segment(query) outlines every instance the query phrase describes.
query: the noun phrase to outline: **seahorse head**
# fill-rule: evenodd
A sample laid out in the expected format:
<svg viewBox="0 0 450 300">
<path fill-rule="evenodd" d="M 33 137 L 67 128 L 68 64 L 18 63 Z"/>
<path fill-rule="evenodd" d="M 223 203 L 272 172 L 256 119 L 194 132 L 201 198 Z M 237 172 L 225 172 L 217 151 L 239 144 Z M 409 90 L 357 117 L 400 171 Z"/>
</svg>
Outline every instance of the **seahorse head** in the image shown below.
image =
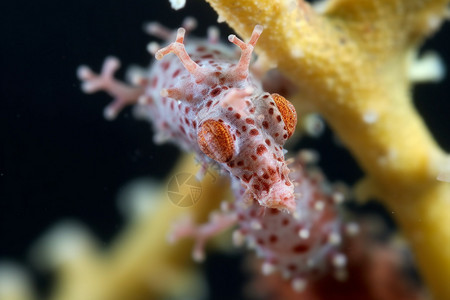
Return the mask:
<svg viewBox="0 0 450 300">
<path fill-rule="evenodd" d="M 231 60 L 221 59 L 218 49 L 205 53 L 206 47 L 196 47 L 196 53 L 190 56 L 183 45 L 185 29 L 179 28 L 176 41 L 158 51 L 155 56 L 159 60 L 169 53 L 175 53 L 188 73 L 183 77 L 178 78 L 176 86 L 164 88 L 161 92 L 161 96 L 174 99 L 189 106 L 195 114 L 197 145 L 193 146 L 201 156 L 202 152 L 221 165 L 246 188 L 246 194 L 265 206 L 293 211 L 295 207 L 293 183 L 289 180 L 289 170 L 285 163 L 283 145 L 292 134 L 296 126 L 297 118 L 294 106 L 282 96 L 263 92 L 261 86 L 249 71 L 250 62 L 254 47 L 263 30 L 261 25 L 256 25 L 247 44 L 234 35 L 229 36 L 229 41 L 241 48 L 241 55 L 238 64 Z"/>
<path fill-rule="evenodd" d="M 293 185 L 289 178 L 289 171 L 284 158 L 283 144 L 293 133 L 297 120 L 295 109 L 292 104 L 280 95 L 260 92 L 252 93 L 241 90 L 232 90 L 220 101 L 221 105 L 216 106 L 215 113 L 200 123 L 197 132 L 197 140 L 200 150 L 209 157 L 219 163 L 231 173 L 232 177 L 239 180 L 246 189 L 248 197 L 255 199 L 262 205 L 273 208 L 293 210 L 295 206 Z M 235 104 L 237 103 L 244 103 L 243 107 Z"/>
</svg>

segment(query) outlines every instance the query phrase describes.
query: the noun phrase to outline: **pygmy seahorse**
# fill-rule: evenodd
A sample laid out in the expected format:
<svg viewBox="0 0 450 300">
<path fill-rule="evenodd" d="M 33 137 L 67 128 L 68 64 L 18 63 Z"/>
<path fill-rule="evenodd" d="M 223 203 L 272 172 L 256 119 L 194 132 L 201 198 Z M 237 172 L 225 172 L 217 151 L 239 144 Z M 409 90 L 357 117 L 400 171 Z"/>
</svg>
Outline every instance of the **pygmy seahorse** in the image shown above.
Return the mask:
<svg viewBox="0 0 450 300">
<path fill-rule="evenodd" d="M 263 206 L 294 211 L 295 207 L 294 194 L 294 187 L 288 175 L 289 171 L 284 158 L 283 144 L 292 135 L 296 125 L 297 117 L 294 106 L 282 96 L 264 92 L 259 81 L 249 70 L 253 49 L 263 30 L 262 26 L 256 25 L 247 44 L 232 34 L 227 39 L 242 50 L 238 63 L 235 50 L 219 42 L 216 31 L 210 29 L 209 40 L 195 39 L 187 39 L 185 47 L 185 32 L 194 29 L 194 23 L 190 18 L 176 33 L 175 41 L 156 51 L 156 61 L 145 71 L 131 73 L 134 85 L 127 85 L 114 79 L 113 74 L 119 66 L 119 60 L 111 57 L 106 59 L 101 74 L 97 75 L 86 66 L 81 66 L 78 71 L 78 76 L 83 82 L 83 90 L 88 93 L 103 90 L 112 95 L 115 99 L 105 110 L 106 117 L 113 119 L 125 105 L 135 103 L 139 115 L 149 120 L 154 126 L 156 142 L 171 141 L 185 150 L 194 151 L 205 167 L 211 162 L 216 163 L 245 189 L 245 197 L 250 201 L 256 200 Z M 149 32 L 165 40 L 173 39 L 173 32 L 158 24 L 153 23 L 148 26 Z M 166 57 L 170 53 L 177 55 Z"/>
</svg>

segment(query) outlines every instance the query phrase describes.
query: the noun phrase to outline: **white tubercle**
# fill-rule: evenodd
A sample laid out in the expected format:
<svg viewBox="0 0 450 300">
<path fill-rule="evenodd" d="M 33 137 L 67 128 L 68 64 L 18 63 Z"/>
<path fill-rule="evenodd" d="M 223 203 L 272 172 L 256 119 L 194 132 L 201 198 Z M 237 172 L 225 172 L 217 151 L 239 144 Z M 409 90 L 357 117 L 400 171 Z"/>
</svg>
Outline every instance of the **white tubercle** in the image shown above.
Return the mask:
<svg viewBox="0 0 450 300">
<path fill-rule="evenodd" d="M 347 224 L 345 229 L 347 234 L 350 236 L 355 236 L 359 233 L 360 229 L 358 224 L 353 222 Z"/>
<path fill-rule="evenodd" d="M 296 278 L 294 279 L 293 279 L 291 284 L 294 291 L 299 292 L 303 292 L 305 289 L 307 285 L 307 284 L 306 280 L 300 278 Z"/>
<path fill-rule="evenodd" d="M 261 270 L 263 275 L 269 275 L 276 271 L 276 266 L 273 264 L 269 262 L 264 262 L 262 265 Z"/>
<path fill-rule="evenodd" d="M 232 234 L 232 240 L 234 245 L 238 247 L 243 245 L 245 241 L 245 235 L 239 230 L 235 230 Z"/>
<path fill-rule="evenodd" d="M 298 234 L 300 238 L 304 239 L 308 239 L 310 235 L 310 231 L 309 230 L 304 228 L 304 229 L 299 230 Z"/>
<path fill-rule="evenodd" d="M 343 253 L 339 253 L 335 255 L 334 255 L 332 259 L 332 263 L 334 267 L 338 268 L 342 268 L 346 266 L 347 264 L 347 259 L 346 255 L 342 254 Z"/>
<path fill-rule="evenodd" d="M 330 234 L 328 238 L 328 242 L 333 245 L 339 245 L 341 243 L 342 239 L 340 235 L 340 234 L 334 232 L 330 233 Z"/>
</svg>

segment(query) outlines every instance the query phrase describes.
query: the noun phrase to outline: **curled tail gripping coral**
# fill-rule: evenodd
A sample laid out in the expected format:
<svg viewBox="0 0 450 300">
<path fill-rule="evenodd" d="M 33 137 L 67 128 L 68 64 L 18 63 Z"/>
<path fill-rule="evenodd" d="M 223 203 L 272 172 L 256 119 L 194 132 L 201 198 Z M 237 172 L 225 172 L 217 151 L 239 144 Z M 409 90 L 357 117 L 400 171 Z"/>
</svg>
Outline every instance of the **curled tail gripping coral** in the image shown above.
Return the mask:
<svg viewBox="0 0 450 300">
<path fill-rule="evenodd" d="M 195 23 L 190 19 L 184 28 L 177 29 L 175 41 L 156 51 L 155 45 L 151 46 L 157 59 L 148 70 L 131 73 L 135 86 L 128 86 L 113 79 L 112 74 L 117 67 L 110 58 L 106 60 L 102 73 L 99 77 L 86 67 L 79 68 L 79 76 L 84 82 L 84 90 L 88 92 L 104 90 L 117 98 L 107 109 L 107 116 L 115 116 L 125 104 L 137 102 L 136 108 L 139 115 L 149 120 L 154 126 L 157 141 L 171 141 L 185 150 L 194 151 L 205 166 L 209 163 L 216 163 L 245 189 L 248 200 L 256 200 L 264 206 L 292 211 L 295 209 L 294 188 L 288 176 L 289 170 L 285 162 L 283 146 L 295 129 L 297 118 L 293 105 L 280 95 L 263 92 L 260 82 L 249 71 L 253 49 L 263 30 L 262 26 L 256 24 L 249 42 L 245 43 L 234 35 L 229 36 L 229 41 L 242 49 L 238 63 L 234 49 L 219 42 L 216 31 L 211 29 L 208 40 L 194 39 L 185 39 L 185 32 L 193 29 Z M 171 31 L 158 24 L 152 23 L 149 32 L 166 39 L 174 39 Z M 176 56 L 168 56 L 171 52 Z"/>
</svg>

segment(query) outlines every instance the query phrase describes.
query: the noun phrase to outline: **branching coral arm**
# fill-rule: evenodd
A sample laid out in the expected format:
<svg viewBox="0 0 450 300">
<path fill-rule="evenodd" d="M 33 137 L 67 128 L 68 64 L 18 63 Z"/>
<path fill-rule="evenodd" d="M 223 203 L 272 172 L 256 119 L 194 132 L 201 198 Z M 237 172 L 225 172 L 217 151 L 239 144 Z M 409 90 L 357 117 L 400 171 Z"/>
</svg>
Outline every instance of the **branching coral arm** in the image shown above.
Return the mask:
<svg viewBox="0 0 450 300">
<path fill-rule="evenodd" d="M 419 43 L 430 34 L 437 30 L 448 12 L 443 7 L 449 2 L 446 0 L 385 0 L 379 1 L 363 0 L 359 1 L 349 0 L 331 0 L 326 3 L 323 9 L 325 15 L 334 22 L 339 23 L 344 21 L 346 29 L 355 34 L 365 38 L 365 43 L 363 46 L 368 50 L 372 48 L 376 52 L 384 51 L 387 53 L 397 48 L 401 51 L 404 44 L 414 44 Z M 399 28 L 403 30 L 390 30 L 387 36 L 388 29 Z"/>
</svg>

